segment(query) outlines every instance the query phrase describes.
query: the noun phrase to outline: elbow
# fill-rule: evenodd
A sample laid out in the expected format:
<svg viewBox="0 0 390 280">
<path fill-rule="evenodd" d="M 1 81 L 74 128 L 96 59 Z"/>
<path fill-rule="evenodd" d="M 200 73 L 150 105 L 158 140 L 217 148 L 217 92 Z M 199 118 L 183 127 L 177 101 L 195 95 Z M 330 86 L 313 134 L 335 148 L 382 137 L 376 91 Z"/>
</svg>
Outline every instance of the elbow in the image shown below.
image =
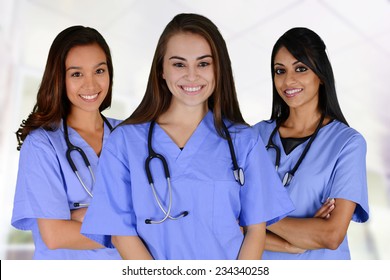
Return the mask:
<svg viewBox="0 0 390 280">
<path fill-rule="evenodd" d="M 324 240 L 323 242 L 326 249 L 335 250 L 340 246 L 343 241 L 345 237 L 345 232 L 344 234 L 337 232 L 333 232 L 329 234 L 328 234 Z"/>
<path fill-rule="evenodd" d="M 116 247 L 117 248 L 119 242 L 118 237 L 119 236 L 111 236 L 111 241 L 115 248 Z"/>
<path fill-rule="evenodd" d="M 42 239 L 48 249 L 53 250 L 60 249 L 61 247 L 59 243 L 57 238 L 47 237 L 42 236 Z"/>
</svg>

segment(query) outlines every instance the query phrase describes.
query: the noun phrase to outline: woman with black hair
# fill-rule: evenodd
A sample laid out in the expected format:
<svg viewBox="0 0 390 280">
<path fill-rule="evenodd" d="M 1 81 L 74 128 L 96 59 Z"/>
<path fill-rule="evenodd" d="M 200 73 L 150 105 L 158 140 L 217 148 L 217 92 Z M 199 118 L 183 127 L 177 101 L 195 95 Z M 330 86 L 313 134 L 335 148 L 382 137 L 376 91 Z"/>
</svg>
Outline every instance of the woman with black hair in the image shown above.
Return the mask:
<svg viewBox="0 0 390 280">
<path fill-rule="evenodd" d="M 305 28 L 292 28 L 280 37 L 274 46 L 271 58 L 271 69 L 273 84 L 273 99 L 271 120 L 259 122 L 255 127 L 266 145 L 270 157 L 274 163 L 278 173 L 296 208 L 289 216 L 268 227 L 265 249 L 263 259 L 350 259 L 350 254 L 347 237 L 347 232 L 350 221 L 363 222 L 368 220 L 368 201 L 366 171 L 366 143 L 363 136 L 349 126 L 342 113 L 337 99 L 333 71 L 326 52 L 326 47 L 322 39 L 312 30 Z"/>
</svg>

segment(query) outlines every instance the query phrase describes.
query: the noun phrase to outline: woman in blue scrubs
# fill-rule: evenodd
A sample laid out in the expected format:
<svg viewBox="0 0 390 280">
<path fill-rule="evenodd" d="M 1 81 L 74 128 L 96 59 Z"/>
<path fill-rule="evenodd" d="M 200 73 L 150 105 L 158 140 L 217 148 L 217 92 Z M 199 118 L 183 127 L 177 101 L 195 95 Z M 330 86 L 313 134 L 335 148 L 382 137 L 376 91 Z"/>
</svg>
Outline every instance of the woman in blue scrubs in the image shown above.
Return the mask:
<svg viewBox="0 0 390 280">
<path fill-rule="evenodd" d="M 278 174 L 296 207 L 295 211 L 280 221 L 268 227 L 265 249 L 263 259 L 350 259 L 347 232 L 350 221 L 367 222 L 369 215 L 366 170 L 366 143 L 362 135 L 349 126 L 342 113 L 337 99 L 332 68 L 327 56 L 325 44 L 317 34 L 306 28 L 293 28 L 281 36 L 274 46 L 271 59 L 271 68 L 273 84 L 273 102 L 271 120 L 259 122 L 255 127 L 266 145 L 269 156 L 277 168 Z"/>
<path fill-rule="evenodd" d="M 115 246 L 124 259 L 260 259 L 264 244 L 266 223 L 278 220 L 294 209 L 270 161 L 259 135 L 245 123 L 238 105 L 230 60 L 224 39 L 215 25 L 207 18 L 194 14 L 179 14 L 167 25 L 159 40 L 152 65 L 145 95 L 139 106 L 130 117 L 114 130 L 102 153 L 94 198 L 82 225 L 82 233 L 109 247 Z"/>
<path fill-rule="evenodd" d="M 58 34 L 51 46 L 41 84 L 37 96 L 37 101 L 32 112 L 17 131 L 18 147 L 20 151 L 19 166 L 12 219 L 12 225 L 18 229 L 32 231 L 35 246 L 34 259 L 121 259 L 116 249 L 108 249 L 80 234 L 81 223 L 93 193 L 94 174 L 102 147 L 106 141 L 112 127 L 118 124 L 117 120 L 104 118 L 101 112 L 110 106 L 112 97 L 113 68 L 109 47 L 99 32 L 91 28 L 80 26 L 72 26 Z M 89 162 L 90 170 L 82 157 L 82 151 Z M 77 170 L 77 174 L 72 168 L 71 163 Z M 69 151 L 71 159 L 66 157 Z M 71 149 L 74 145 L 79 150 Z"/>
</svg>

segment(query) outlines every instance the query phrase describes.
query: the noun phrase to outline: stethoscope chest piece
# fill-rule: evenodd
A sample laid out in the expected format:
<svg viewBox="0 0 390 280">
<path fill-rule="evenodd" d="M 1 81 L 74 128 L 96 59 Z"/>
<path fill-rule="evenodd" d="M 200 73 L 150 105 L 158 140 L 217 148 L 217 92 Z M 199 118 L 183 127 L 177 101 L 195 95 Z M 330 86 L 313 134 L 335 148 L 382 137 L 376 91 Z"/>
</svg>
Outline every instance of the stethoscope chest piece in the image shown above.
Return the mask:
<svg viewBox="0 0 390 280">
<path fill-rule="evenodd" d="M 233 171 L 235 179 L 242 187 L 245 183 L 245 177 L 244 172 L 242 168 L 238 168 Z"/>
<path fill-rule="evenodd" d="M 298 169 L 298 168 L 305 157 L 312 143 L 316 137 L 319 131 L 322 126 L 325 116 L 323 113 L 315 131 L 312 136 L 311 136 L 309 141 L 305 147 L 301 155 L 293 168 L 285 174 L 282 180 L 282 184 L 286 187 L 288 187 L 295 174 L 295 173 Z M 271 148 L 275 149 L 276 153 L 275 164 L 275 168 L 277 172 L 280 165 L 281 155 L 281 150 L 278 146 L 274 144 L 272 139 L 278 130 L 280 126 L 281 123 L 278 123 L 275 127 L 270 136 L 266 148 L 267 150 Z"/>
<path fill-rule="evenodd" d="M 284 176 L 282 182 L 284 187 L 288 187 L 290 183 L 294 176 L 294 175 L 289 172 L 287 172 Z"/>
</svg>

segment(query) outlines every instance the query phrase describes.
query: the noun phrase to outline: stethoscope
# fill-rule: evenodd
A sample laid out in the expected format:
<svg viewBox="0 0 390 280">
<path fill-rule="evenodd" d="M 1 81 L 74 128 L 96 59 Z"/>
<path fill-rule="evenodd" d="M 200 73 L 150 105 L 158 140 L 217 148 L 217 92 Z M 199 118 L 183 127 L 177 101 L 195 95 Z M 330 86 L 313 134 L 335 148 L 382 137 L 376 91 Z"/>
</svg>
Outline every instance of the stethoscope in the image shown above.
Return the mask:
<svg viewBox="0 0 390 280">
<path fill-rule="evenodd" d="M 314 133 L 310 138 L 308 143 L 307 144 L 298 160 L 295 165 L 290 171 L 286 172 L 283 178 L 282 182 L 285 187 L 287 187 L 290 183 L 294 176 L 301 163 L 305 157 L 312 143 L 316 137 L 319 131 L 322 126 L 325 115 L 323 113 L 322 115 Z M 282 123 L 278 123 L 272 132 L 269 138 L 268 143 L 266 146 L 266 149 L 269 150 L 270 148 L 274 149 L 276 154 L 275 159 L 275 166 L 277 172 L 280 165 L 281 155 L 281 150 L 278 146 L 274 144 L 273 139 L 281 124 Z"/>
<path fill-rule="evenodd" d="M 164 156 L 160 154 L 155 152 L 152 147 L 152 138 L 153 130 L 155 125 L 155 121 L 151 121 L 148 133 L 148 155 L 145 161 L 145 171 L 155 199 L 160 209 L 164 214 L 163 218 L 159 220 L 147 219 L 145 221 L 146 224 L 160 224 L 167 220 L 168 218 L 172 220 L 177 220 L 184 217 L 190 213 L 188 211 L 184 211 L 176 216 L 171 216 L 172 200 L 172 188 L 170 178 L 170 174 L 168 164 Z M 165 209 L 156 191 L 150 167 L 150 163 L 152 159 L 156 159 L 160 160 L 163 166 L 165 178 L 166 178 L 168 189 L 168 204 L 167 209 Z M 243 186 L 245 182 L 245 178 L 244 174 L 243 169 L 238 166 L 237 160 L 235 154 L 234 148 L 230 134 L 225 124 L 222 121 L 222 125 L 225 135 L 227 142 L 228 140 L 229 149 L 231 156 L 233 164 L 233 174 L 236 181 L 242 186 Z"/>
<path fill-rule="evenodd" d="M 95 178 L 94 173 L 91 167 L 91 165 L 84 151 L 79 147 L 74 145 L 70 142 L 67 123 L 65 117 L 63 120 L 64 137 L 67 145 L 66 157 L 68 162 L 79 181 L 82 186 L 89 196 L 92 198 L 93 196 L 91 189 L 87 187 L 83 180 L 82 180 L 80 176 L 77 168 L 70 154 L 74 151 L 78 152 L 81 155 L 86 166 L 89 170 L 90 174 L 92 178 L 93 184 L 95 183 Z M 84 203 L 75 202 L 73 205 L 75 207 L 85 207 L 89 205 L 90 204 Z M 113 128 L 106 118 L 102 115 L 103 120 L 112 132 Z"/>
</svg>

